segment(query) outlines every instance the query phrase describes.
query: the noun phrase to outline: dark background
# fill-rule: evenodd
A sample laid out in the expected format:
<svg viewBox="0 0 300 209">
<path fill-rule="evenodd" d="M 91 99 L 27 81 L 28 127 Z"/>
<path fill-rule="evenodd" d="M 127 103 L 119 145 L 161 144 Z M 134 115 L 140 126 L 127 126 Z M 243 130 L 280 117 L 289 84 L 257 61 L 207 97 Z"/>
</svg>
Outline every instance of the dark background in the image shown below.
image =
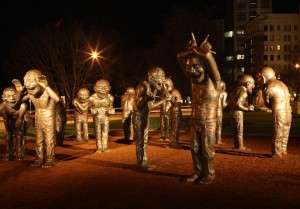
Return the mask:
<svg viewBox="0 0 300 209">
<path fill-rule="evenodd" d="M 61 23 L 65 20 L 70 19 L 81 21 L 85 24 L 103 28 L 112 28 L 119 31 L 121 35 L 127 38 L 129 46 L 133 48 L 144 47 L 151 47 L 155 41 L 155 37 L 162 32 L 163 28 L 162 24 L 163 20 L 174 7 L 189 7 L 198 8 L 204 11 L 207 7 L 212 5 L 218 7 L 224 8 L 225 0 L 188 0 L 182 1 L 178 0 L 142 1 L 138 2 L 134 1 L 76 1 L 52 0 L 25 0 L 21 1 L 2 1 L 0 9 L 0 24 L 1 28 L 0 39 L 0 61 L 1 79 L 0 86 L 1 90 L 11 82 L 6 80 L 2 64 L 5 57 L 16 36 L 29 26 L 37 26 L 46 22 L 53 22 L 53 24 Z M 273 11 L 277 13 L 297 13 L 300 0 L 273 0 Z M 221 12 L 215 17 L 219 18 L 225 14 Z"/>
</svg>

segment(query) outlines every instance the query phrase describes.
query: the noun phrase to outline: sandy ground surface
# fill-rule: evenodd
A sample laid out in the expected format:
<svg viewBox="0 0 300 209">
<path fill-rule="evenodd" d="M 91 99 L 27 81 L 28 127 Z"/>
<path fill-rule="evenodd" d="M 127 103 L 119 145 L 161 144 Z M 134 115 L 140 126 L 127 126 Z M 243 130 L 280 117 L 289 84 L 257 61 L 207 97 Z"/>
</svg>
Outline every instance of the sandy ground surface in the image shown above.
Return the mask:
<svg viewBox="0 0 300 209">
<path fill-rule="evenodd" d="M 131 144 L 124 142 L 122 130 L 110 131 L 109 142 L 110 152 L 104 153 L 94 153 L 95 143 L 93 139 L 87 143 L 79 144 L 74 141 L 74 136 L 66 139 L 63 147 L 55 147 L 56 163 L 55 167 L 46 169 L 27 166 L 35 159 L 34 141 L 30 140 L 26 141 L 26 159 L 22 161 L 0 161 L 0 209 L 21 208 L 55 209 L 64 208 L 124 208 L 129 209 L 142 208 L 151 208 L 155 209 L 166 208 L 174 209 L 199 208 L 253 208 L 257 209 L 276 208 L 284 209 L 293 208 L 300 208 L 300 138 L 290 138 L 288 149 L 288 155 L 282 159 L 275 160 L 270 157 L 271 151 L 271 137 L 245 136 L 243 143 L 253 151 L 243 152 L 234 150 L 232 136 L 228 135 L 223 136 L 224 145 L 216 146 L 215 164 L 216 178 L 211 185 L 196 185 L 180 181 L 180 177 L 193 173 L 192 162 L 189 146 L 189 133 L 181 133 L 180 139 L 181 149 L 164 148 L 168 142 L 159 140 L 160 134 L 156 131 L 150 132 L 148 151 L 148 157 L 150 162 L 158 166 L 154 171 L 142 172 L 136 170 L 135 143 Z M 4 141 L 0 140 L 0 157 L 4 158 Z"/>
</svg>

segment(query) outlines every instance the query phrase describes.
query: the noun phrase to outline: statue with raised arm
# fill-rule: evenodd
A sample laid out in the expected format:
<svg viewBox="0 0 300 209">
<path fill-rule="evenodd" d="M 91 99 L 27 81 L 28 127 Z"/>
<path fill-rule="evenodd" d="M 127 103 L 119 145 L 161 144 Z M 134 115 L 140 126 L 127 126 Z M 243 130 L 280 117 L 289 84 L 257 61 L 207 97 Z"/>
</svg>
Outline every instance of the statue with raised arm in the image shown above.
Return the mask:
<svg viewBox="0 0 300 209">
<path fill-rule="evenodd" d="M 121 99 L 122 115 L 122 121 L 125 140 L 129 141 L 133 141 L 134 139 L 133 122 L 132 118 L 133 114 L 133 104 L 134 100 L 135 90 L 133 87 L 129 87 L 125 90 L 127 91 L 122 95 Z"/>
<path fill-rule="evenodd" d="M 182 69 L 190 79 L 192 92 L 192 109 L 190 122 L 191 142 L 191 151 L 194 168 L 194 174 L 191 175 L 184 178 L 185 181 L 190 182 L 204 184 L 211 184 L 215 178 L 214 159 L 215 151 L 214 149 L 216 137 L 217 111 L 220 91 L 220 83 L 221 79 L 219 71 L 211 50 L 212 49 L 211 44 L 207 41 L 208 35 L 199 47 L 196 42 L 196 41 L 192 33 L 192 41 L 189 42 L 185 50 L 177 53 L 177 58 Z"/>
<path fill-rule="evenodd" d="M 239 80 L 239 84 L 236 88 L 230 95 L 229 101 L 231 114 L 231 121 L 233 129 L 234 144 L 234 148 L 236 149 L 250 151 L 248 150 L 251 150 L 244 146 L 243 138 L 244 126 L 244 112 L 247 111 L 254 111 L 254 106 L 248 103 L 248 94 L 252 94 L 253 90 L 255 86 L 255 82 L 252 76 L 250 75 L 245 75 Z"/>
<path fill-rule="evenodd" d="M 281 158 L 282 156 L 287 154 L 287 148 L 289 135 L 292 119 L 292 110 L 290 104 L 290 96 L 288 88 L 282 81 L 276 79 L 275 73 L 273 69 L 269 67 L 265 67 L 259 72 L 257 82 L 262 87 L 263 97 L 266 107 L 272 110 L 273 120 L 273 129 L 272 150 L 271 148 L 273 158 Z"/>
<path fill-rule="evenodd" d="M 155 99 L 157 92 L 161 90 L 163 83 L 165 79 L 165 74 L 162 68 L 154 67 L 148 71 L 147 80 L 140 82 L 136 88 L 136 90 L 133 108 L 133 114 L 134 134 L 136 142 L 136 150 L 137 164 L 137 168 L 143 170 L 150 170 L 156 167 L 156 166 L 149 163 L 147 157 L 147 148 L 149 125 L 149 114 L 152 109 L 160 105 L 169 98 L 156 102 Z"/>
<path fill-rule="evenodd" d="M 84 87 L 80 88 L 77 94 L 77 95 L 72 101 L 74 108 L 75 117 L 74 120 L 76 136 L 76 140 L 77 142 L 81 142 L 86 141 L 87 143 L 89 139 L 88 130 L 88 121 L 89 99 L 90 93 L 88 89 Z"/>
<path fill-rule="evenodd" d="M 24 77 L 24 85 L 28 94 L 22 99 L 25 100 L 30 99 L 35 107 L 35 120 L 36 142 L 36 161 L 30 166 L 40 166 L 43 168 L 47 168 L 55 166 L 55 158 L 54 149 L 56 138 L 56 106 L 59 101 L 60 103 L 60 98 L 56 92 L 49 86 L 46 76 L 42 74 L 39 70 L 34 69 L 27 72 Z"/>
<path fill-rule="evenodd" d="M 94 86 L 94 89 L 95 93 L 90 96 L 89 99 L 89 107 L 93 116 L 94 129 L 95 133 L 96 143 L 96 152 L 99 153 L 106 152 L 110 151 L 108 147 L 109 122 L 109 115 L 115 113 L 115 109 L 113 107 L 114 97 L 109 93 L 111 88 L 111 87 L 108 81 L 104 79 L 99 79 Z"/>
<path fill-rule="evenodd" d="M 25 129 L 24 131 L 25 126 L 24 125 L 25 121 L 24 119 L 27 112 L 27 106 L 25 102 L 20 102 L 21 98 L 20 98 L 23 93 L 23 88 L 17 90 L 15 86 L 11 86 L 4 89 L 2 96 L 3 101 L 0 105 L 0 116 L 2 116 L 4 120 L 5 129 L 6 129 L 4 136 L 6 144 L 6 151 L 4 160 L 8 161 L 16 159 L 19 160 L 24 160 L 24 137 Z"/>
<path fill-rule="evenodd" d="M 164 97 L 168 97 L 172 99 L 163 103 L 162 105 L 166 103 L 170 103 L 169 112 L 169 121 L 168 123 L 170 127 L 169 130 L 170 143 L 166 147 L 177 148 L 179 145 L 179 138 L 180 124 L 182 117 L 181 106 L 181 102 L 182 98 L 180 92 L 175 88 L 174 87 L 173 80 L 172 82 L 171 78 L 166 78 L 164 84 L 164 91 L 168 91 L 166 92 Z"/>
</svg>

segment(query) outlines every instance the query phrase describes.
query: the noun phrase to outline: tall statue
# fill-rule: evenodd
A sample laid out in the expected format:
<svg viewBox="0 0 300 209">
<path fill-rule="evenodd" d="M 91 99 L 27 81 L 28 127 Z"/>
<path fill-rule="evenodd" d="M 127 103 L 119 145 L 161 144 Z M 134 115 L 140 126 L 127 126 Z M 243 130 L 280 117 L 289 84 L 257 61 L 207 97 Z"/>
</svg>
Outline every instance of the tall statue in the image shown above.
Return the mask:
<svg viewBox="0 0 300 209">
<path fill-rule="evenodd" d="M 24 119 L 27 112 L 27 107 L 26 103 L 19 101 L 21 96 L 23 88 L 17 90 L 13 85 L 4 89 L 2 96 L 3 101 L 0 105 L 0 114 L 3 118 L 6 131 L 4 136 L 6 143 L 6 151 L 4 160 L 8 161 L 16 159 L 19 160 L 24 160 L 24 131 L 25 133 L 24 126 L 25 121 Z"/>
<path fill-rule="evenodd" d="M 281 157 L 287 154 L 287 148 L 289 135 L 292 119 L 292 110 L 290 104 L 290 96 L 289 91 L 286 85 L 281 81 L 276 79 L 275 73 L 273 69 L 269 67 L 264 67 L 261 71 L 258 76 L 258 82 L 262 88 L 263 92 L 263 96 L 266 107 L 272 110 L 273 120 L 273 128 L 272 151 L 271 149 L 273 158 Z"/>
<path fill-rule="evenodd" d="M 109 122 L 109 115 L 115 113 L 115 109 L 113 107 L 114 97 L 109 93 L 111 88 L 109 83 L 106 79 L 101 79 L 96 82 L 94 89 L 95 93 L 93 94 L 89 97 L 89 107 L 93 116 L 94 127 L 96 142 L 96 151 L 97 153 L 106 152 L 110 151 L 108 147 Z"/>
<path fill-rule="evenodd" d="M 217 116 L 217 121 L 216 138 L 216 144 L 223 144 L 222 139 L 222 132 L 223 114 L 223 110 L 227 105 L 227 98 L 226 85 L 224 81 L 221 81 L 220 84 L 220 94 L 218 103 Z"/>
<path fill-rule="evenodd" d="M 133 87 L 129 87 L 125 90 L 127 91 L 122 95 L 121 99 L 122 115 L 122 121 L 125 140 L 133 141 L 134 139 L 133 122 L 132 118 L 133 114 L 133 104 L 134 100 L 135 90 Z"/>
<path fill-rule="evenodd" d="M 215 148 L 214 150 L 216 135 L 217 112 L 220 90 L 220 83 L 221 79 L 219 71 L 211 50 L 212 48 L 211 44 L 207 41 L 208 35 L 199 47 L 196 42 L 196 41 L 192 33 L 192 41 L 189 42 L 185 50 L 178 53 L 177 57 L 180 65 L 183 70 L 190 79 L 192 92 L 192 102 L 191 104 L 192 108 L 190 125 L 191 139 L 191 151 L 194 168 L 194 174 L 184 178 L 185 181 L 203 184 L 211 184 L 215 178 L 214 160 Z"/>
<path fill-rule="evenodd" d="M 151 170 L 157 166 L 148 163 L 147 154 L 147 148 L 149 125 L 149 114 L 152 108 L 158 107 L 160 105 L 169 98 L 155 102 L 155 98 L 157 93 L 157 91 L 161 91 L 163 83 L 165 79 L 165 74 L 162 68 L 154 67 L 148 71 L 147 80 L 140 82 L 137 87 L 136 90 L 133 108 L 133 114 L 134 134 L 136 142 L 136 150 L 137 164 L 137 168 L 143 170 Z"/>
<path fill-rule="evenodd" d="M 173 82 L 170 78 L 166 78 L 164 83 L 165 91 L 168 93 L 165 93 L 165 97 L 167 97 L 171 98 L 170 101 L 165 101 L 162 105 L 166 103 L 170 103 L 171 107 L 169 108 L 170 116 L 168 124 L 170 125 L 170 135 L 169 133 L 170 138 L 170 142 L 168 146 L 166 147 L 177 148 L 179 145 L 179 138 L 180 124 L 182 117 L 181 106 L 181 102 L 182 98 L 180 93 L 174 86 Z"/>
<path fill-rule="evenodd" d="M 24 77 L 24 85 L 27 90 L 27 95 L 22 99 L 25 100 L 30 99 L 35 107 L 35 120 L 36 142 L 36 161 L 30 166 L 40 166 L 43 168 L 47 168 L 55 166 L 55 158 L 54 149 L 56 137 L 56 119 L 55 121 L 56 113 L 56 105 L 60 102 L 60 98 L 56 92 L 52 90 L 48 83 L 46 76 L 42 74 L 39 70 L 34 69 L 27 72 Z"/>
<path fill-rule="evenodd" d="M 244 111 L 254 111 L 254 106 L 248 103 L 248 94 L 252 94 L 253 90 L 255 86 L 255 82 L 252 76 L 250 75 L 245 75 L 239 80 L 239 84 L 236 88 L 230 95 L 229 101 L 231 114 L 231 122 L 233 127 L 234 147 L 235 149 L 244 150 L 251 150 L 244 146 L 243 138 L 244 122 Z"/>
<path fill-rule="evenodd" d="M 74 105 L 75 118 L 74 125 L 75 123 L 76 140 L 77 142 L 81 142 L 86 141 L 87 143 L 89 139 L 88 130 L 88 117 L 89 103 L 89 99 L 90 93 L 88 89 L 84 87 L 80 88 L 77 94 L 77 95 L 72 101 L 73 107 Z"/>
</svg>

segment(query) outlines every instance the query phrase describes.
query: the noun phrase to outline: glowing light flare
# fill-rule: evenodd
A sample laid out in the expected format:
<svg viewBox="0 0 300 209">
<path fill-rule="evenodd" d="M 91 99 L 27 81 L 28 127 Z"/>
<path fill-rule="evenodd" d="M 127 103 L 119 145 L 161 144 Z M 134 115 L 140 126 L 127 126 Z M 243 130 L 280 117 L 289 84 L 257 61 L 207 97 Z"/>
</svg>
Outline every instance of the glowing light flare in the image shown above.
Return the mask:
<svg viewBox="0 0 300 209">
<path fill-rule="evenodd" d="M 295 67 L 297 71 L 300 67 L 300 64 L 298 63 L 297 64 L 296 62 Z"/>
</svg>

